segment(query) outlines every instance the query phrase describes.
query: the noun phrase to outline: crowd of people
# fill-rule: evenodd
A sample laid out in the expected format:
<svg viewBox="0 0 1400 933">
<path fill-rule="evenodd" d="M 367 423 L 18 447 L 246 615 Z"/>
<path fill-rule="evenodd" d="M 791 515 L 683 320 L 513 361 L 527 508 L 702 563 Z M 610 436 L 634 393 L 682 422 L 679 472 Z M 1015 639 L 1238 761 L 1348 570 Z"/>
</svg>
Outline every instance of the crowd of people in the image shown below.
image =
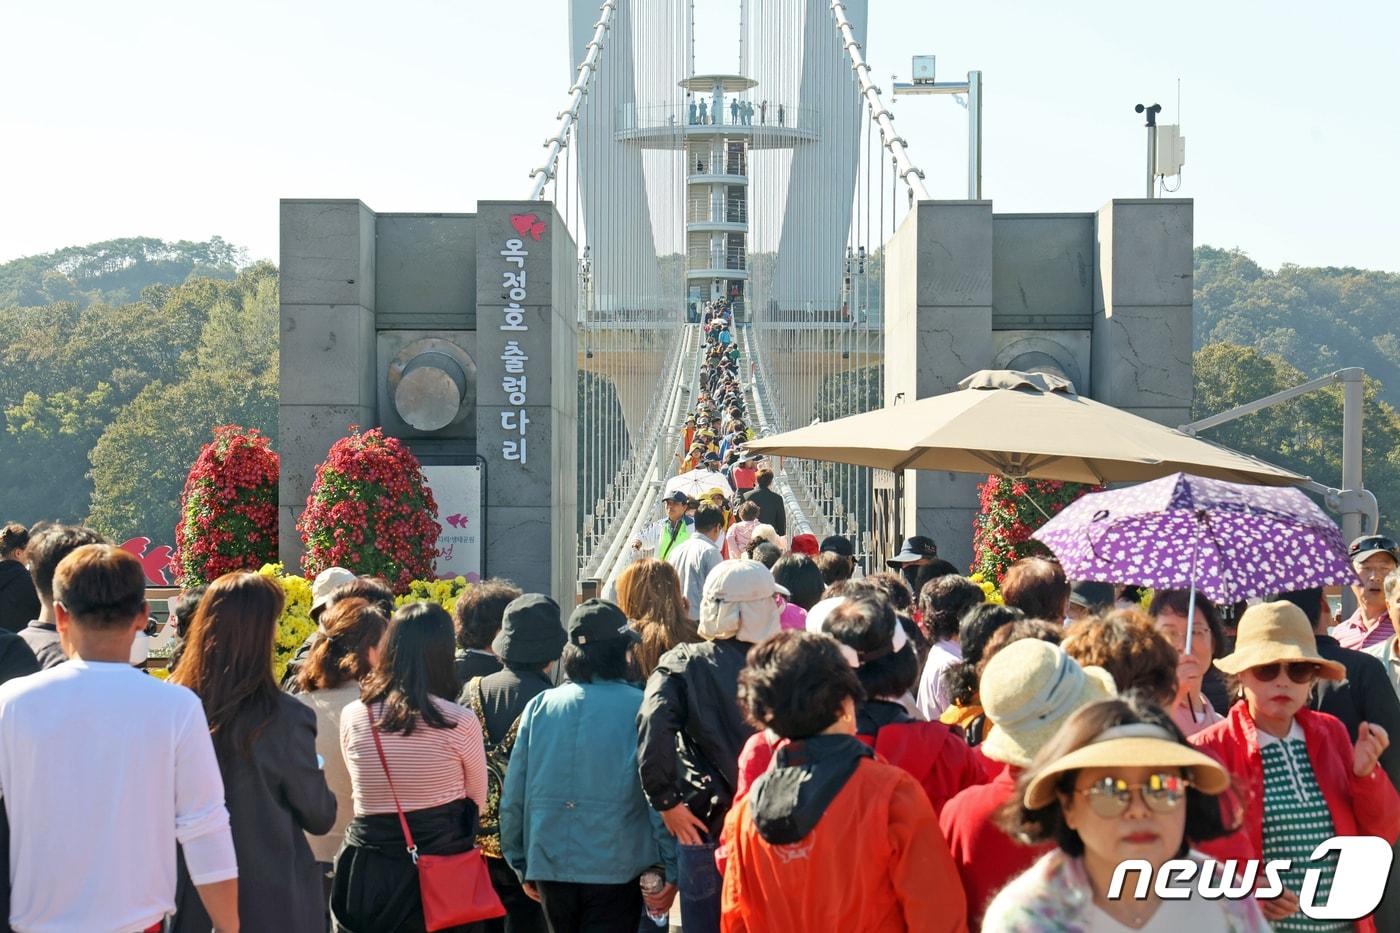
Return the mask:
<svg viewBox="0 0 1400 933">
<path fill-rule="evenodd" d="M 875 572 L 861 573 L 850 540 L 788 533 L 770 470 L 747 455 L 746 388 L 729 316 L 711 307 L 695 408 L 679 451 L 681 472 L 724 475 L 725 485 L 666 498 L 667 516 L 644 536 L 608 596 L 569 608 L 496 578 L 468 587 L 450 612 L 432 602 L 396 603 L 385 581 L 330 567 L 313 581 L 314 632 L 277 682 L 271 658 L 285 596 L 273 578 L 232 572 L 172 602 L 177 644 L 164 682 L 133 663 L 133 643 L 150 623 L 141 563 L 87 527 L 7 525 L 0 534 L 0 855 L 6 867 L 3 916 L 15 931 L 611 931 L 664 930 L 674 909 L 685 933 L 724 931 L 1400 930 L 1393 890 L 1374 917 L 1339 924 L 1304 914 L 1305 870 L 1320 869 L 1314 900 L 1326 900 L 1337 862 L 1309 858 L 1332 835 L 1400 836 L 1400 645 L 1400 545 L 1381 535 L 1352 542 L 1358 612 L 1338 625 L 1321 589 L 1289 592 L 1247 606 L 1217 607 L 1204 595 L 1069 580 L 1052 556 L 1023 558 L 1008 569 L 995 602 L 923 537 L 912 537 Z M 1156 867 L 1179 860 L 1289 859 L 1278 896 L 1173 899 L 1147 883 L 1133 896 L 1109 896 L 1116 867 L 1128 858 Z M 469 854 L 504 915 L 441 927 L 424 864 Z"/>
</svg>

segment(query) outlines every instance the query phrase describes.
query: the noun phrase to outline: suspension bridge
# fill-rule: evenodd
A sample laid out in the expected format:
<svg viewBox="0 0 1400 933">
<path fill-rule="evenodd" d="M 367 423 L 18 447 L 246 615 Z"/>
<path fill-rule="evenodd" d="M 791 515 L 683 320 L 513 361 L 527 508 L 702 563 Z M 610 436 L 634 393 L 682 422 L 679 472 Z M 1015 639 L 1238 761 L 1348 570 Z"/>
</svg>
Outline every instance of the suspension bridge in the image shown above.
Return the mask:
<svg viewBox="0 0 1400 933">
<path fill-rule="evenodd" d="M 625 545 L 660 514 L 661 488 L 680 463 L 683 418 L 693 411 L 702 346 L 697 321 L 708 302 L 724 301 L 733 309 L 751 429 L 762 435 L 881 406 L 883 342 L 882 249 L 912 199 L 928 195 L 890 119 L 863 53 L 867 3 L 762 0 L 739 3 L 732 73 L 698 74 L 693 2 L 686 0 L 609 0 L 600 5 L 581 0 L 570 5 L 576 79 L 543 163 L 533 171 L 533 197 L 553 201 L 577 243 L 579 352 L 579 580 L 605 582 L 630 558 Z M 870 527 L 870 479 L 861 468 L 791 461 L 778 465 L 775 487 L 787 501 L 790 532 L 843 533 L 862 544 Z"/>
<path fill-rule="evenodd" d="M 694 0 L 566 0 L 571 74 L 541 158 L 512 201 L 480 201 L 476 214 L 378 214 L 358 200 L 282 201 L 281 553 L 291 563 L 301 552 L 294 525 L 316 465 L 347 424 L 378 425 L 408 443 L 461 520 L 443 540 L 455 563 L 438 561 L 443 574 L 474 568 L 565 599 L 607 584 L 631 558 L 627 544 L 661 515 L 661 490 L 680 465 L 684 420 L 697 404 L 706 310 L 721 304 L 732 310 L 747 425 L 760 437 L 948 391 L 979 368 L 1020 368 L 1065 376 L 1085 395 L 1174 426 L 1190 421 L 1192 204 L 1186 199 L 1117 199 L 1091 212 L 999 215 L 981 198 L 980 105 L 969 141 L 969 200 L 933 200 L 866 57 L 868 0 L 735 0 L 731 45 L 698 69 Z M 925 473 L 878 474 L 856 466 L 790 460 L 773 462 L 791 533 L 847 535 L 863 559 L 886 552 L 902 534 L 931 534 L 952 561 L 968 563 L 977 494 L 973 477 Z M 964 86 L 925 84 L 922 90 L 983 89 L 979 72 Z"/>
</svg>

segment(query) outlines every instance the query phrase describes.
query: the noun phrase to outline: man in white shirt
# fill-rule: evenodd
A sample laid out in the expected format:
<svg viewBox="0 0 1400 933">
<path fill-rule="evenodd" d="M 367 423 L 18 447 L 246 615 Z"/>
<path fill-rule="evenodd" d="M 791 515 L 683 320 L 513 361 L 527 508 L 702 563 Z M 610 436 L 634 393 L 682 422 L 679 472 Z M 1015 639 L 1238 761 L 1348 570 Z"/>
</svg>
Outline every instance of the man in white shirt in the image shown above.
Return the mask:
<svg viewBox="0 0 1400 933">
<path fill-rule="evenodd" d="M 218 933 L 238 931 L 237 867 L 221 778 L 201 702 L 191 691 L 153 679 L 128 664 L 133 638 L 147 621 L 144 574 L 138 559 L 114 546 L 93 543 L 74 550 L 58 566 L 53 580 L 55 622 L 68 662 L 0 686 L 0 790 L 9 826 L 9 923 L 19 933 L 80 930 L 95 933 L 133 933 L 155 929 L 175 910 L 176 842 L 182 847 L 190 874 Z"/>
<path fill-rule="evenodd" d="M 711 570 L 723 560 L 718 545 L 724 531 L 724 518 L 721 510 L 711 505 L 703 504 L 695 512 L 693 531 L 689 537 L 671 549 L 666 559 L 676 569 L 687 604 L 687 615 L 692 622 L 699 622 L 699 612 L 705 580 Z"/>
</svg>

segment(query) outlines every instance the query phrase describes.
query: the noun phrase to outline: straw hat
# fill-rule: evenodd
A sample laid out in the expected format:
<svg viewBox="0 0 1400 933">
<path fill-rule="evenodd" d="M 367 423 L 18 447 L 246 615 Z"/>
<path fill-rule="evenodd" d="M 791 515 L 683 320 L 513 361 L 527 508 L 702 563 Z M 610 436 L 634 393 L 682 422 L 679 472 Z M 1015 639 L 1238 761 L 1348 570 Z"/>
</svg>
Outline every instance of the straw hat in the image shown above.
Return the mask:
<svg viewBox="0 0 1400 933">
<path fill-rule="evenodd" d="M 1024 804 L 1029 810 L 1048 806 L 1056 797 L 1056 783 L 1063 773 L 1092 768 L 1136 767 L 1159 768 L 1190 768 L 1192 785 L 1205 794 L 1218 795 L 1230 787 L 1229 773 L 1211 757 L 1179 741 L 1165 728 L 1149 723 L 1135 723 L 1110 727 L 1088 744 L 1062 757 L 1040 771 L 1025 789 Z"/>
<path fill-rule="evenodd" d="M 1111 673 L 1098 666 L 1082 667 L 1058 646 L 1036 639 L 1022 639 L 1006 646 L 989 661 L 980 680 L 980 697 L 986 716 L 997 726 L 983 742 L 982 748 L 988 758 L 1019 767 L 1028 767 L 1037 752 L 1056 732 L 1069 715 L 1087 703 L 1116 696 L 1116 687 Z"/>
<path fill-rule="evenodd" d="M 1320 678 L 1338 681 L 1345 679 L 1346 669 L 1341 663 L 1324 658 L 1317 651 L 1315 637 L 1306 615 L 1302 609 L 1287 601 L 1278 601 L 1250 606 L 1240 618 L 1234 652 L 1214 661 L 1215 666 L 1225 673 L 1236 674 L 1251 668 L 1276 662 L 1306 661 L 1317 665 Z"/>
</svg>

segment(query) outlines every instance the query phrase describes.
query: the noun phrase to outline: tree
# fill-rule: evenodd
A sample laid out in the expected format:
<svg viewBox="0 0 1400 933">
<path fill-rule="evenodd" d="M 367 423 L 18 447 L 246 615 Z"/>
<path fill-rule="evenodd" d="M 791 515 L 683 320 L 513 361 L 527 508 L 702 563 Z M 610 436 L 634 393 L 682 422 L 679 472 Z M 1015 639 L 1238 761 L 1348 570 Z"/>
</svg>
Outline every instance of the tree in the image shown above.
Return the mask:
<svg viewBox="0 0 1400 933">
<path fill-rule="evenodd" d="M 1240 251 L 1201 246 L 1195 252 L 1194 332 L 1197 350 L 1215 342 L 1252 347 L 1282 359 L 1311 379 L 1345 366 L 1362 366 L 1382 384 L 1381 397 L 1394 406 L 1400 403 L 1400 337 L 1400 274 L 1343 267 L 1314 268 L 1285 264 L 1275 271 L 1265 270 Z"/>
<path fill-rule="evenodd" d="M 186 241 L 170 242 L 148 237 L 125 238 L 61 249 L 50 253 L 20 258 L 0 265 L 0 306 L 38 306 L 62 300 L 84 305 L 98 301 L 114 304 L 133 302 L 145 287 L 156 282 L 175 286 L 193 277 L 231 279 L 247 262 L 246 252 L 216 237 L 200 242 Z"/>
<path fill-rule="evenodd" d="M 236 423 L 270 436 L 276 433 L 278 396 L 277 342 L 279 313 L 275 268 L 263 263 L 244 272 L 232 283 L 192 282 L 169 291 L 162 306 L 162 318 L 172 321 L 183 313 L 200 320 L 198 343 L 181 351 L 173 369 L 184 376 L 169 384 L 158 380 L 147 384 L 104 431 L 91 453 L 92 473 L 91 522 L 114 537 L 140 534 L 169 542 L 180 519 L 179 499 L 189 467 L 216 426 Z M 162 351 L 153 346 L 145 349 L 145 366 Z"/>
<path fill-rule="evenodd" d="M 180 518 L 179 497 L 189 469 L 215 425 L 230 423 L 247 424 L 267 434 L 276 431 L 277 397 L 275 371 L 270 380 L 266 373 L 250 382 L 242 372 L 197 372 L 185 381 L 170 386 L 156 381 L 145 388 L 102 435 L 91 454 L 93 489 L 89 522 L 117 540 L 141 534 L 162 542 L 172 542 Z"/>
</svg>

